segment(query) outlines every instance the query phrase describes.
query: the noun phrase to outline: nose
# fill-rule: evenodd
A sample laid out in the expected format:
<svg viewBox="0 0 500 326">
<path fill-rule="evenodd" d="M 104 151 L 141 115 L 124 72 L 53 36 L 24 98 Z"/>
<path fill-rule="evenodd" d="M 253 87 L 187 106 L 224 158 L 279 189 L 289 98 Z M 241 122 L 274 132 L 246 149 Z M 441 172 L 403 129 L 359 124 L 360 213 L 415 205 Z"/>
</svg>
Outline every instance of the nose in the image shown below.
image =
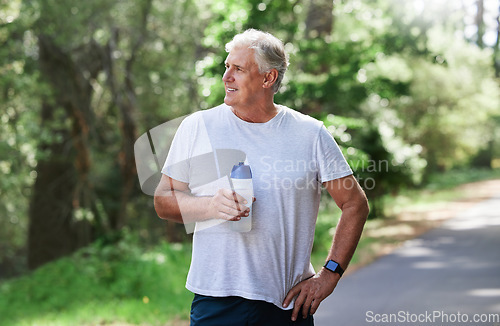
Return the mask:
<svg viewBox="0 0 500 326">
<path fill-rule="evenodd" d="M 230 82 L 234 80 L 233 76 L 232 75 L 232 69 L 228 68 L 227 68 L 224 73 L 222 79 L 223 82 Z"/>
</svg>

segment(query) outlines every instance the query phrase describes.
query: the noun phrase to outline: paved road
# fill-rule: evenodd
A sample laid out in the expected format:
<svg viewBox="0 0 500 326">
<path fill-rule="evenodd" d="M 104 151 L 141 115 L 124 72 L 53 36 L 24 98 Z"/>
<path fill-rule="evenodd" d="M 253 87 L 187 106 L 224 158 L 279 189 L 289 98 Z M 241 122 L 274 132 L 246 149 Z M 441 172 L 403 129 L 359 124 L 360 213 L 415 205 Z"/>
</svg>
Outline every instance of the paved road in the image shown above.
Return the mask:
<svg viewBox="0 0 500 326">
<path fill-rule="evenodd" d="M 493 197 L 476 205 L 444 223 L 441 227 L 431 230 L 419 238 L 407 242 L 403 247 L 342 279 L 334 293 L 321 304 L 315 315 L 315 326 L 406 325 L 491 325 L 500 326 L 500 307 L 500 193 Z M 473 318 L 483 318 L 483 322 L 473 322 Z"/>
</svg>

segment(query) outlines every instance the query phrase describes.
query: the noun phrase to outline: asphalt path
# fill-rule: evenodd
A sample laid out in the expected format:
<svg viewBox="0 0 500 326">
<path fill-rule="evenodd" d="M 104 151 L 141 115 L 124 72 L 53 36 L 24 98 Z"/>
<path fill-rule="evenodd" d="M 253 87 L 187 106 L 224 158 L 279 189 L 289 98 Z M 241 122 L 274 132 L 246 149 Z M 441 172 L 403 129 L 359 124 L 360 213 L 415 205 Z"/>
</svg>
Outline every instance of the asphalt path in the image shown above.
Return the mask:
<svg viewBox="0 0 500 326">
<path fill-rule="evenodd" d="M 403 246 L 369 265 L 341 279 L 333 294 L 322 302 L 314 317 L 316 326 L 410 325 L 489 325 L 500 326 L 500 193 L 487 200 L 481 202 L 462 212 L 420 237 L 406 242 Z"/>
</svg>

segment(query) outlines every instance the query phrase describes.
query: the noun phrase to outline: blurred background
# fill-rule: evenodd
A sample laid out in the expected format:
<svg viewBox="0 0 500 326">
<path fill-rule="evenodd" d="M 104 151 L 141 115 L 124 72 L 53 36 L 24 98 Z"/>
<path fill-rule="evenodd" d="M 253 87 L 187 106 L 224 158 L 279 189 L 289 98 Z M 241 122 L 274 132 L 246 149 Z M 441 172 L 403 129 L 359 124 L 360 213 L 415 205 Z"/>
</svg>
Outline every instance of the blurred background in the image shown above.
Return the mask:
<svg viewBox="0 0 500 326">
<path fill-rule="evenodd" d="M 134 160 L 134 143 L 138 137 L 161 123 L 223 103 L 224 46 L 235 34 L 251 27 L 271 32 L 284 41 L 292 63 L 275 101 L 324 121 L 339 144 L 370 199 L 372 221 L 389 220 L 402 193 L 407 197 L 406 205 L 424 192 L 453 187 L 466 182 L 500 177 L 500 0 L 329 0 L 87 0 L 0 0 L 0 324 L 102 324 L 125 323 L 174 324 L 187 318 L 191 294 L 183 288 L 190 257 L 190 238 L 182 226 L 157 219 L 151 197 L 141 192 Z M 334 208 L 324 203 L 319 219 L 314 252 L 321 264 L 331 241 Z"/>
</svg>

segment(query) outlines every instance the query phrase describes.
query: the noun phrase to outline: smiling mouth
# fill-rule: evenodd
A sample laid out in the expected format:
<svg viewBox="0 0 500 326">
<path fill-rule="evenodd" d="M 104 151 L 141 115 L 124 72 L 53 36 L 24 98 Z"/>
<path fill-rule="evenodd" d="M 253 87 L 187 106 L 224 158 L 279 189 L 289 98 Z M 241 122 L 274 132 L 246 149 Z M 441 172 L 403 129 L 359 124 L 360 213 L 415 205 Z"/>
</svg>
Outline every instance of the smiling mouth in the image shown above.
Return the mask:
<svg viewBox="0 0 500 326">
<path fill-rule="evenodd" d="M 229 88 L 229 86 L 226 90 L 228 91 L 226 92 L 234 92 L 238 90 L 234 88 Z"/>
</svg>

